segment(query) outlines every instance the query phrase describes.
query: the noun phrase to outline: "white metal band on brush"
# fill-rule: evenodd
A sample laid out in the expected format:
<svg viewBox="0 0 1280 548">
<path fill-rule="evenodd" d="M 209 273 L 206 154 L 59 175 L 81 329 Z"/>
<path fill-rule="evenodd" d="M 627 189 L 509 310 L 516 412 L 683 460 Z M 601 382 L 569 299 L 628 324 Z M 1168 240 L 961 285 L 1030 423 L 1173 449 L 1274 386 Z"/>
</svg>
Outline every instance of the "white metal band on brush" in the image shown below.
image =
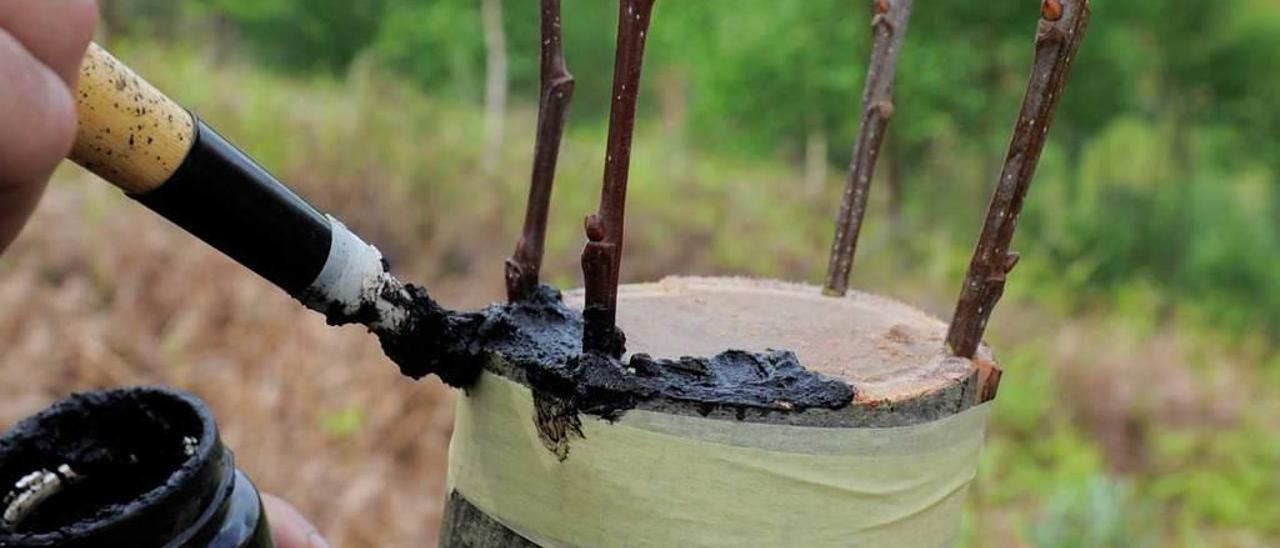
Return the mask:
<svg viewBox="0 0 1280 548">
<path fill-rule="evenodd" d="M 816 547 L 854 546 L 933 547 L 948 545 L 957 537 L 964 495 L 976 471 L 989 405 L 982 405 L 944 419 L 909 427 L 864 429 L 807 427 L 727 421 L 632 410 L 616 423 L 582 416 L 584 438 L 571 441 L 567 460 L 561 461 L 539 441 L 532 395 L 527 387 L 487 372 L 459 399 L 449 458 L 449 485 L 469 502 L 517 534 L 545 547 L 793 546 Z"/>
<path fill-rule="evenodd" d="M 364 242 L 334 217 L 329 214 L 328 218 L 331 226 L 331 241 L 328 257 L 320 272 L 307 290 L 308 306 L 319 306 L 326 307 L 337 302 L 344 307 L 344 312 L 353 313 L 360 307 L 365 286 L 383 273 L 382 254 L 374 247 Z"/>
<path fill-rule="evenodd" d="M 327 215 L 331 228 L 331 240 L 329 253 L 325 263 L 316 278 L 303 294 L 302 300 L 309 308 L 327 314 L 335 312 L 352 317 L 366 307 L 372 306 L 377 313 L 377 317 L 370 326 L 394 328 L 403 321 L 405 312 L 401 308 L 387 303 L 383 291 L 403 291 L 400 285 L 386 272 L 382 255 L 377 248 L 365 242 L 334 217 Z"/>
</svg>

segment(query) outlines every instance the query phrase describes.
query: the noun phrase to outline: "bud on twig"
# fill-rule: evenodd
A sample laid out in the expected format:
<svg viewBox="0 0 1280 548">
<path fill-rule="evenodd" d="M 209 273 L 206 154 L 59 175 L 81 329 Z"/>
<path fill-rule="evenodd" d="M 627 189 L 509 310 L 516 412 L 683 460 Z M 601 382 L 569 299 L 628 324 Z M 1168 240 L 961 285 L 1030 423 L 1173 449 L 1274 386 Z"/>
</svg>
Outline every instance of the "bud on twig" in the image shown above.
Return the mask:
<svg viewBox="0 0 1280 548">
<path fill-rule="evenodd" d="M 597 214 L 590 217 L 587 223 L 589 241 L 582 256 L 585 286 L 584 335 L 584 350 L 618 355 L 622 353 L 621 335 L 616 328 L 616 304 L 623 239 L 626 191 L 629 172 L 629 165 L 643 57 L 654 0 L 620 0 L 612 96 L 602 196 Z"/>
<path fill-rule="evenodd" d="M 560 0 L 541 0 L 541 88 L 534 156 L 529 196 L 522 234 L 513 256 L 506 261 L 506 281 L 509 300 L 517 300 L 529 294 L 538 285 L 543 257 L 548 214 L 558 155 L 568 109 L 574 90 L 574 78 L 567 70 L 563 50 L 560 11 Z"/>
</svg>

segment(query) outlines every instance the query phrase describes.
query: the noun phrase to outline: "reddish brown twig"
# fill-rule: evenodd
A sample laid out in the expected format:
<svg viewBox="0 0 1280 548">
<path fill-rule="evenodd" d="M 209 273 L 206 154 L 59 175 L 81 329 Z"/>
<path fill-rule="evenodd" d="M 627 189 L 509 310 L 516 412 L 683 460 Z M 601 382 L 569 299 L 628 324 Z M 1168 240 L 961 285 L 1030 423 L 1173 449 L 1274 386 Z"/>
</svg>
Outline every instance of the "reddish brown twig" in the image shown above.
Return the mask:
<svg viewBox="0 0 1280 548">
<path fill-rule="evenodd" d="M 612 95 L 602 194 L 598 212 L 586 218 L 585 227 L 588 242 L 581 257 L 585 284 L 584 331 L 584 350 L 620 355 L 624 349 L 621 334 L 615 327 L 617 290 L 623 244 L 625 201 L 636 108 L 644 50 L 654 0 L 620 0 Z"/>
<path fill-rule="evenodd" d="M 1003 293 L 1007 275 L 1017 263 L 1019 255 L 1009 250 L 1023 202 L 1030 184 L 1071 65 L 1084 34 L 1089 16 L 1089 0 L 1042 0 L 1042 14 L 1035 39 L 1035 57 L 1026 93 L 999 180 L 960 295 L 947 338 L 947 346 L 958 357 L 972 358 L 980 343 L 992 310 Z"/>
<path fill-rule="evenodd" d="M 576 82 L 567 69 L 562 44 L 560 0 L 541 0 L 541 89 L 531 181 L 523 230 L 512 257 L 506 261 L 506 282 L 509 301 L 515 301 L 527 295 L 536 288 L 539 282 L 551 196 L 560 146 L 569 105 Z"/>
<path fill-rule="evenodd" d="M 912 6 L 912 0 L 873 0 L 873 43 L 863 95 L 863 114 L 838 217 L 824 289 L 826 295 L 843 296 L 846 292 L 860 230 L 867 206 L 870 184 L 888 123 L 894 111 L 892 100 L 892 86 L 897 64 Z"/>
</svg>

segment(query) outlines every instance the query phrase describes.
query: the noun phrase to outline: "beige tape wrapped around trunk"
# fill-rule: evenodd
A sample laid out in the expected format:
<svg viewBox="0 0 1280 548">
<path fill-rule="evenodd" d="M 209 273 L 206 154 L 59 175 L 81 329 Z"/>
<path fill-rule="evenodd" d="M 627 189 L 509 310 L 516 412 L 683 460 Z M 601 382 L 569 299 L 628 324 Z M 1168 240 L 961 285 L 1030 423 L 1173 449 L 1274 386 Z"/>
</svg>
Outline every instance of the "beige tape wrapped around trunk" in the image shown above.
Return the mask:
<svg viewBox="0 0 1280 548">
<path fill-rule="evenodd" d="M 866 429 L 823 428 L 723 421 L 632 410 L 616 423 L 583 416 L 583 439 L 572 440 L 568 457 L 563 462 L 541 444 L 535 425 L 532 394 L 527 387 L 486 372 L 467 396 L 460 397 L 449 458 L 449 485 L 480 510 L 529 540 L 546 547 L 797 546 L 813 547 L 850 546 L 933 547 L 947 545 L 957 536 L 964 494 L 976 471 L 989 404 L 940 420 L 910 427 Z"/>
</svg>

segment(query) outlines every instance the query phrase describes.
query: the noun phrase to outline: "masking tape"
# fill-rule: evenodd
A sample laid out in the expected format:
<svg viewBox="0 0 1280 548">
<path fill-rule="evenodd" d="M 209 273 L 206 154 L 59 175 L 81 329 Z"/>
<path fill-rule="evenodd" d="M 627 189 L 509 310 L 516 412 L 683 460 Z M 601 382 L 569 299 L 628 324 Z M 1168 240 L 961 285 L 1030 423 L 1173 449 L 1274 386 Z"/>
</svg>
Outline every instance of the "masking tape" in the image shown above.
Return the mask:
<svg viewBox="0 0 1280 548">
<path fill-rule="evenodd" d="M 965 492 L 975 474 L 989 408 L 989 403 L 934 422 L 899 428 L 823 428 L 726 421 L 632 410 L 615 423 L 583 415 L 583 439 L 572 439 L 567 460 L 561 461 L 540 442 L 534 422 L 533 397 L 528 387 L 486 372 L 467 395 L 459 398 L 449 457 L 449 485 L 469 502 L 511 530 L 543 547 L 798 546 L 855 546 L 932 547 L 949 545 L 957 535 Z"/>
</svg>

